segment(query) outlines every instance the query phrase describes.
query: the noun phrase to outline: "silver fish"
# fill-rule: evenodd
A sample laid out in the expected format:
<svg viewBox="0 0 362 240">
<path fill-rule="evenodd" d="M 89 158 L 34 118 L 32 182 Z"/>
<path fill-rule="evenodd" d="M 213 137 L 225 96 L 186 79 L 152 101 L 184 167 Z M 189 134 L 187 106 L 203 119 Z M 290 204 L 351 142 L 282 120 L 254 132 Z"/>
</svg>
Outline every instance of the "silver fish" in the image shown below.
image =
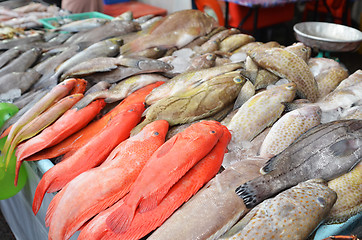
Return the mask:
<svg viewBox="0 0 362 240">
<path fill-rule="evenodd" d="M 10 63 L 8 64 L 4 67 L 0 69 L 0 76 L 2 76 L 8 73 L 15 72 L 23 72 L 25 71 L 32 66 L 39 56 L 41 52 L 41 49 L 37 48 L 33 48 L 25 52 L 20 55 Z"/>
<path fill-rule="evenodd" d="M 23 45 L 30 44 L 34 42 L 42 40 L 42 35 L 40 34 L 35 34 L 37 35 L 33 35 L 26 37 L 22 38 L 12 39 L 0 41 L 0 50 L 5 50 L 18 46 Z"/>
<path fill-rule="evenodd" d="M 109 21 L 108 19 L 100 18 L 87 18 L 89 19 L 84 19 L 71 22 L 72 23 L 65 24 L 61 26 L 54 29 L 53 30 L 53 31 L 57 31 L 76 32 L 87 31 L 89 30 L 103 25 Z"/>
<path fill-rule="evenodd" d="M 0 93 L 4 93 L 14 88 L 18 88 L 22 91 L 20 92 L 23 93 L 29 89 L 40 77 L 40 74 L 34 70 L 30 70 L 26 72 L 12 72 L 0 77 L 0 87 L 1 85 Z"/>
<path fill-rule="evenodd" d="M 319 179 L 313 179 L 301 183 L 279 194 L 274 198 L 266 200 L 253 209 L 220 239 L 247 240 L 252 239 L 256 240 L 271 239 L 278 239 L 282 240 L 293 239 L 301 240 L 306 239 L 325 218 L 328 213 L 331 209 L 337 198 L 336 193 L 328 187 L 326 181 Z"/>
<path fill-rule="evenodd" d="M 0 55 L 0 68 L 1 68 L 9 62 L 15 58 L 20 54 L 20 50 L 19 50 L 15 48 L 11 48 Z"/>
<path fill-rule="evenodd" d="M 217 239 L 237 222 L 240 217 L 246 214 L 248 210 L 240 199 L 235 195 L 234 190 L 237 185 L 241 182 L 245 182 L 254 178 L 260 175 L 258 170 L 265 160 L 256 160 L 246 160 L 232 165 L 216 176 L 211 180 L 197 193 L 187 202 L 171 216 L 157 229 L 151 235 L 147 240 L 169 240 L 171 235 L 173 240 L 196 239 L 200 240 L 207 239 Z"/>
<path fill-rule="evenodd" d="M 362 120 L 341 120 L 318 125 L 306 132 L 281 153 L 270 159 L 262 169 L 266 174 L 241 185 L 234 191 L 241 197 L 248 208 L 252 208 L 265 199 L 287 188 L 309 179 L 320 178 L 329 181 L 351 170 L 362 158 Z"/>
</svg>

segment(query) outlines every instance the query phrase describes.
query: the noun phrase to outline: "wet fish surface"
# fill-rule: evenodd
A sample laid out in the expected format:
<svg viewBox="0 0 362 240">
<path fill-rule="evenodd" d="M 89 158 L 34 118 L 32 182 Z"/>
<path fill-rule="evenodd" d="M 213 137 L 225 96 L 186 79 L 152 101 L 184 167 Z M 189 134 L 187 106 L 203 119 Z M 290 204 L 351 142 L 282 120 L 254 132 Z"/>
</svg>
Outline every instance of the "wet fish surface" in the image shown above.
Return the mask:
<svg viewBox="0 0 362 240">
<path fill-rule="evenodd" d="M 293 186 L 308 179 L 319 178 L 329 181 L 349 171 L 361 161 L 362 157 L 362 120 L 340 120 L 318 125 L 311 129 L 301 136 L 282 152 L 269 160 L 262 170 L 266 174 L 241 185 L 235 191 L 244 201 L 247 207 L 251 208 L 267 198 L 272 196 L 285 189 Z"/>
</svg>

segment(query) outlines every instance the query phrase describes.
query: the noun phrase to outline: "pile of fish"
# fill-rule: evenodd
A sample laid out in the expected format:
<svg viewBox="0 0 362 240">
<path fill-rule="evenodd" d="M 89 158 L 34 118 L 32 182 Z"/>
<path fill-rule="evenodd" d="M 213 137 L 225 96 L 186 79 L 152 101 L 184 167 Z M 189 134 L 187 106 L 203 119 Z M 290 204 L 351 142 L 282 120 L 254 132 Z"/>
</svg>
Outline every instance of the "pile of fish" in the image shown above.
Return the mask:
<svg viewBox="0 0 362 240">
<path fill-rule="evenodd" d="M 49 239 L 69 239 L 76 231 L 80 231 L 79 239 L 157 239 L 255 239 L 307 239 L 322 222 L 342 222 L 361 211 L 362 105 L 362 70 L 350 74 L 338 61 L 322 58 L 311 58 L 311 49 L 300 42 L 285 47 L 275 42 L 262 43 L 236 29 L 221 28 L 213 18 L 197 10 L 183 10 L 164 17 L 146 16 L 136 19 L 128 12 L 109 21 L 84 21 L 71 23 L 68 33 L 51 31 L 39 34 L 36 39 L 25 37 L 22 43 L 10 41 L 0 42 L 1 56 L 0 83 L 6 88 L 0 97 L 18 105 L 22 109 L 3 126 L 1 138 L 7 137 L 3 151 L 6 166 L 14 150 L 17 160 L 14 179 L 17 185 L 17 175 L 23 161 L 51 160 L 56 164 L 44 174 L 37 187 L 33 203 L 34 214 L 38 213 L 45 193 L 58 192 L 49 205 L 45 221 L 49 229 Z"/>
</svg>

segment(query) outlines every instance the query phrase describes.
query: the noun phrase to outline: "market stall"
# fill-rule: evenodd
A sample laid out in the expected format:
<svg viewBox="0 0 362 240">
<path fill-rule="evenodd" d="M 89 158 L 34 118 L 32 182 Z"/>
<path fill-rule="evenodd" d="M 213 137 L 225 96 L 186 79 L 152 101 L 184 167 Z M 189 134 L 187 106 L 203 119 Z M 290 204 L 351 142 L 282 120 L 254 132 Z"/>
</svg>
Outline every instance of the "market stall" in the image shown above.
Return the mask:
<svg viewBox="0 0 362 240">
<path fill-rule="evenodd" d="M 298 42 L 285 47 L 274 41 L 263 43 L 237 29 L 221 27 L 214 18 L 198 10 L 183 10 L 168 14 L 135 16 L 129 11 L 116 16 L 95 12 L 71 14 L 53 6 L 29 4 L 19 9 L 0 8 L 2 20 L 0 50 L 0 102 L 10 103 L 16 110 L 4 107 L 5 118 L 1 129 L 0 190 L 13 188 L 14 193 L 0 201 L 1 211 L 17 239 L 246 239 L 262 235 L 260 239 L 323 239 L 333 235 L 349 235 L 361 222 L 361 193 L 362 121 L 361 117 L 362 71 L 349 72 L 342 63 L 335 60 L 316 56 L 316 48 L 331 51 L 355 51 L 362 41 L 362 32 L 344 25 L 347 38 L 332 39 L 332 47 L 323 48 L 335 35 L 312 36 L 323 31 L 306 26 L 296 28 Z M 308 40 L 323 44 L 313 46 Z"/>
</svg>

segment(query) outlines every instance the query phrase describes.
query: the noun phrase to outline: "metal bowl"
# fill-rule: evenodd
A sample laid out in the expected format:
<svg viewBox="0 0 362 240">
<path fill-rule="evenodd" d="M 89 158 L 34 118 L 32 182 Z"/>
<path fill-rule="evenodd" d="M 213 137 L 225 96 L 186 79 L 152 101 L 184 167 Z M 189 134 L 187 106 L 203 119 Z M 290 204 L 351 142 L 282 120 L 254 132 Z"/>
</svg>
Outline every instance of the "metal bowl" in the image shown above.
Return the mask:
<svg viewBox="0 0 362 240">
<path fill-rule="evenodd" d="M 301 23 L 295 24 L 293 28 L 296 36 L 297 40 L 302 42 L 309 47 L 314 48 L 321 50 L 335 52 L 349 52 L 358 49 L 362 41 L 362 32 L 354 28 L 338 24 L 322 22 L 303 22 Z"/>
</svg>

